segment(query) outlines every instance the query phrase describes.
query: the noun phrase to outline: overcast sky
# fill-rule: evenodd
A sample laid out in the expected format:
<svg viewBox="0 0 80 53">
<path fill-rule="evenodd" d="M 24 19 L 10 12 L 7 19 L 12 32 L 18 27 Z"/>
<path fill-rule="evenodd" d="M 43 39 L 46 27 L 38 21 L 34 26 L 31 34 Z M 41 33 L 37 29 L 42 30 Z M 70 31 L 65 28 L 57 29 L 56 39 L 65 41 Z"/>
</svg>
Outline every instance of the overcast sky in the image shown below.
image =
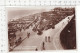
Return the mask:
<svg viewBox="0 0 80 53">
<path fill-rule="evenodd" d="M 46 7 L 42 6 L 38 6 L 40 7 L 36 6 L 36 7 L 32 6 L 30 7 L 8 7 L 7 9 L 7 13 L 8 17 L 7 15 L 8 19 L 8 20 L 13 19 L 20 18 L 24 16 L 26 16 L 31 14 L 40 13 L 38 12 L 48 11 L 55 8 L 54 6 L 44 6 Z M 65 7 L 64 5 L 63 7 Z M 57 6 L 56 5 L 56 7 L 57 7 Z M 66 7 L 67 7 L 67 6 L 66 5 Z"/>
</svg>

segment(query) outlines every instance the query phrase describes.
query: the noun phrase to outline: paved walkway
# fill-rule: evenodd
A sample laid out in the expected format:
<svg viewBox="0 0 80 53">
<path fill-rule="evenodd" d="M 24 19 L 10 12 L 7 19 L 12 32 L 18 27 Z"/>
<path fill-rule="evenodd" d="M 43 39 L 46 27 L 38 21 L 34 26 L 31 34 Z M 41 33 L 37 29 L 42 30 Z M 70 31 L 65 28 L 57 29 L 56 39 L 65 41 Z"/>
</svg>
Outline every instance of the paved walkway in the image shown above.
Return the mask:
<svg viewBox="0 0 80 53">
<path fill-rule="evenodd" d="M 67 16 L 65 19 L 64 19 L 56 25 L 55 24 L 55 29 L 50 29 L 43 31 L 43 34 L 41 35 L 37 35 L 37 33 L 36 33 L 31 30 L 33 28 L 29 27 L 31 28 L 25 30 L 25 31 L 22 32 L 24 36 L 28 36 L 26 35 L 27 31 L 28 31 L 31 33 L 30 38 L 26 38 L 21 44 L 13 49 L 13 51 L 34 51 L 37 47 L 38 50 L 42 50 L 42 42 L 45 42 L 45 51 L 46 50 L 55 50 L 60 49 L 58 50 L 63 49 L 60 43 L 60 36 L 59 36 L 61 31 L 62 31 L 65 26 L 67 25 L 69 20 Z M 46 42 L 45 41 L 45 36 L 50 36 L 51 38 L 51 42 Z M 70 18 L 71 20 L 72 18 L 72 16 L 74 15 L 68 17 Z M 63 22 L 64 22 L 64 23 L 63 24 Z"/>
</svg>

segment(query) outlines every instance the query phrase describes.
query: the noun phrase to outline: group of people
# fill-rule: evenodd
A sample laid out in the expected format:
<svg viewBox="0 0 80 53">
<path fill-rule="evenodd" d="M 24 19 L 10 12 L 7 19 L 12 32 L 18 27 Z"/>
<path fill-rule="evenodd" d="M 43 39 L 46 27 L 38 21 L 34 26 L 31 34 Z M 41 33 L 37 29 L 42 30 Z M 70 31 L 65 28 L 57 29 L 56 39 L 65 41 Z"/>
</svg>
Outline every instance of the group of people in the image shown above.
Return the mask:
<svg viewBox="0 0 80 53">
<path fill-rule="evenodd" d="M 42 46 L 41 50 L 45 50 L 45 42 L 42 42 Z M 38 48 L 36 48 L 35 51 L 38 51 Z"/>
<path fill-rule="evenodd" d="M 42 43 L 42 50 L 45 50 L 45 43 L 46 42 L 51 42 L 51 40 L 50 36 L 45 36 L 45 40 L 46 41 Z"/>
<path fill-rule="evenodd" d="M 45 42 L 51 42 L 51 37 L 49 36 L 45 36 L 45 41 L 42 42 L 42 50 L 45 50 Z M 38 51 L 38 48 L 36 48 L 35 51 Z"/>
<path fill-rule="evenodd" d="M 51 36 L 45 36 L 45 41 L 47 42 L 51 42 L 50 37 Z"/>
</svg>

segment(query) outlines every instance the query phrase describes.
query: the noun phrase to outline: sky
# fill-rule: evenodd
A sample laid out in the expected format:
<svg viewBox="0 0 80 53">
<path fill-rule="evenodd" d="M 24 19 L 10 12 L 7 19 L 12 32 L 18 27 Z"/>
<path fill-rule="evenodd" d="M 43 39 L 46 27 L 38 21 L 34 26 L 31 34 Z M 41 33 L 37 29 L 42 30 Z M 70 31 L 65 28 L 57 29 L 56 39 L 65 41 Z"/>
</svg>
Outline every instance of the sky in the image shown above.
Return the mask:
<svg viewBox="0 0 80 53">
<path fill-rule="evenodd" d="M 31 14 L 40 13 L 40 12 L 50 11 L 51 9 L 54 9 L 55 7 L 58 7 L 58 6 L 27 6 L 27 7 L 7 7 L 6 9 L 7 9 L 7 17 L 8 17 L 8 22 L 10 19 L 18 19 L 18 18 L 24 17 L 24 16 L 31 15 Z M 61 6 L 62 7 L 64 8 L 64 7 L 69 7 L 69 6 Z M 71 5 L 70 7 L 72 7 Z M 59 7 L 60 7 L 60 6 Z"/>
</svg>

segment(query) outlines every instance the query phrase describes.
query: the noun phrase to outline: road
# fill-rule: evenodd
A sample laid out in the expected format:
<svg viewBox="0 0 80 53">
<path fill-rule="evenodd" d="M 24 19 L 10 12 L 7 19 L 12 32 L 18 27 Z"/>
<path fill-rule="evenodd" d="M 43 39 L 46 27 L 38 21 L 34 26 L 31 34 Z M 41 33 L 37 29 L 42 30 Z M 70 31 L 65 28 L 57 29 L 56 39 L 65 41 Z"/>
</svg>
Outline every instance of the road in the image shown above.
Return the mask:
<svg viewBox="0 0 80 53">
<path fill-rule="evenodd" d="M 59 50 L 63 49 L 63 48 L 60 43 L 60 33 L 68 23 L 68 22 L 72 19 L 73 15 L 68 17 L 70 18 L 69 20 L 67 16 L 66 18 L 61 21 L 57 24 L 55 25 L 55 29 L 53 29 L 43 30 L 43 34 L 41 35 L 37 35 L 37 33 L 32 31 L 32 27 L 28 27 L 30 28 L 25 30 L 26 31 L 23 30 L 21 31 L 22 35 L 24 35 L 25 38 L 27 35 L 27 34 L 25 33 L 30 32 L 30 34 L 31 34 L 29 38 L 27 38 L 23 41 L 21 41 L 23 42 L 12 50 L 15 51 L 35 51 L 36 47 L 40 52 L 42 49 L 42 43 L 45 42 L 45 45 L 45 50 L 58 50 L 59 48 Z M 46 42 L 45 41 L 45 36 L 50 36 L 51 37 L 50 41 L 51 39 L 51 42 Z M 20 33 L 20 32 L 17 32 L 17 34 Z"/>
</svg>

